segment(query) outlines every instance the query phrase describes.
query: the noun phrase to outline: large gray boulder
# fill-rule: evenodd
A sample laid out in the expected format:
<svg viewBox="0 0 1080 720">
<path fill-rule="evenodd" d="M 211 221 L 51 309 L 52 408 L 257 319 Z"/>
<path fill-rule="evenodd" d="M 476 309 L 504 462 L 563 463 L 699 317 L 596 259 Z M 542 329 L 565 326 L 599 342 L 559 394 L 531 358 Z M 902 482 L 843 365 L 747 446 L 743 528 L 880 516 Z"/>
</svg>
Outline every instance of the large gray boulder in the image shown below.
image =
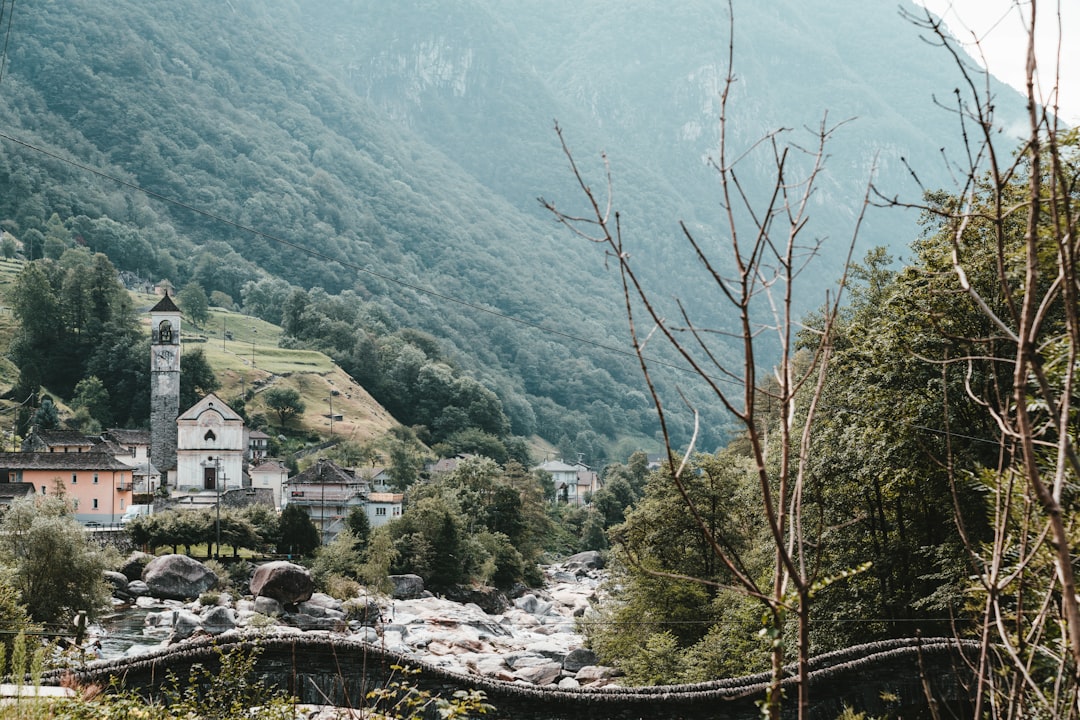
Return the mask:
<svg viewBox="0 0 1080 720">
<path fill-rule="evenodd" d="M 153 556 L 147 553 L 139 551 L 134 551 L 126 558 L 118 570 L 126 576 L 129 581 L 140 580 L 143 572 L 148 563 L 153 559 Z"/>
<path fill-rule="evenodd" d="M 583 568 L 590 569 L 602 569 L 605 565 L 603 553 L 593 550 L 578 553 L 567 558 L 562 563 L 569 569 Z"/>
<path fill-rule="evenodd" d="M 201 620 L 203 628 L 211 635 L 218 635 L 233 629 L 236 627 L 236 617 L 235 613 L 231 608 L 222 606 L 216 606 L 211 608 L 203 614 Z"/>
<path fill-rule="evenodd" d="M 129 580 L 124 574 L 112 571 L 104 571 L 104 578 L 111 588 L 113 596 L 123 599 L 130 597 L 128 590 Z"/>
<path fill-rule="evenodd" d="M 185 555 L 163 555 L 155 558 L 148 563 L 142 572 L 142 580 L 146 583 L 149 595 L 156 598 L 181 600 L 195 598 L 216 585 L 218 578 L 211 570 L 201 563 Z"/>
<path fill-rule="evenodd" d="M 273 561 L 257 567 L 250 582 L 250 591 L 256 598 L 262 596 L 273 598 L 283 605 L 294 605 L 309 600 L 312 596 L 314 589 L 314 583 L 309 570 L 299 565 L 285 561 Z"/>
<path fill-rule="evenodd" d="M 389 579 L 393 587 L 392 596 L 395 599 L 413 599 L 420 598 L 424 593 L 424 581 L 420 576 L 413 574 L 405 574 L 401 575 L 390 575 Z"/>
</svg>

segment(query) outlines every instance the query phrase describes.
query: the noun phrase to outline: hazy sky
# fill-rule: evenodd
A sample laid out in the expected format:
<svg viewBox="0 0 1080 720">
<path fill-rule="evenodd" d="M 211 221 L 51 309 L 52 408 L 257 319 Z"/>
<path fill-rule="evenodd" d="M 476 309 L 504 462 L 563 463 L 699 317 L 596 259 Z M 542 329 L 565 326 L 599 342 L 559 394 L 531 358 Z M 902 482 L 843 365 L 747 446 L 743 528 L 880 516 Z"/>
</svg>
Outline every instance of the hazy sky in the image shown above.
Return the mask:
<svg viewBox="0 0 1080 720">
<path fill-rule="evenodd" d="M 955 37 L 967 43 L 978 37 L 992 74 L 1024 92 L 1024 73 L 1027 39 L 1025 31 L 1029 9 L 1029 0 L 915 0 L 943 18 Z M 1062 117 L 1071 124 L 1080 124 L 1080 52 L 1080 4 L 1075 0 L 1060 0 L 1062 19 L 1061 79 L 1059 101 Z M 1037 58 L 1043 73 L 1043 93 L 1052 87 L 1055 55 L 1057 51 L 1057 0 L 1039 0 L 1037 20 L 1039 25 Z M 972 55 L 979 56 L 972 47 Z"/>
</svg>

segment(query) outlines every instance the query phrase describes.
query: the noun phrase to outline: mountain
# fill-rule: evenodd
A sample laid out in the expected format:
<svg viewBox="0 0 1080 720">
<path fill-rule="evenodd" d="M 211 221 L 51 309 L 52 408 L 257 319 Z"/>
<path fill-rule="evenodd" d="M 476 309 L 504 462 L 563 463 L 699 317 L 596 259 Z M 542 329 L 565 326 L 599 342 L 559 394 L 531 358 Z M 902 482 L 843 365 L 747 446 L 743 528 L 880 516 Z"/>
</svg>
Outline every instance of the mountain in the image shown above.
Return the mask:
<svg viewBox="0 0 1080 720">
<path fill-rule="evenodd" d="M 0 218 L 35 257 L 74 242 L 108 253 L 118 268 L 155 280 L 166 277 L 179 287 L 192 280 L 243 305 L 249 284 L 270 278 L 344 297 L 361 309 L 350 330 L 358 339 L 413 327 L 438 338 L 440 359 L 476 378 L 500 398 L 514 432 L 585 446 L 595 463 L 619 436 L 641 445 L 655 430 L 625 327 L 616 275 L 599 249 L 558 227 L 535 199 L 543 195 L 570 209 L 583 206 L 552 127 L 557 117 L 592 183 L 602 182 L 599 152 L 607 151 L 625 231 L 659 299 L 679 294 L 715 328 L 730 323 L 680 240 L 679 219 L 715 243 L 723 241 L 715 176 L 706 160 L 717 152 L 717 92 L 727 67 L 728 16 L 723 4 L 694 0 L 675 4 L 500 0 L 325 0 L 232 0 L 220 3 L 66 1 L 21 3 L 12 10 L 0 91 Z M 801 143 L 824 118 L 842 121 L 813 210 L 813 234 L 827 238 L 817 284 L 799 299 L 810 310 L 833 280 L 873 163 L 884 192 L 917 199 L 907 163 L 929 188 L 948 184 L 939 149 L 955 147 L 955 120 L 934 102 L 948 97 L 959 78 L 944 54 L 924 42 L 895 6 L 846 0 L 735 2 L 735 74 L 731 142 L 746 148 L 765 132 L 785 125 Z M 918 234 L 914 217 L 890 210 L 873 214 L 861 244 L 901 251 Z M 704 396 L 687 373 L 661 367 L 657 379 L 666 397 L 680 385 L 692 400 Z M 726 421 L 705 403 L 706 449 L 724 441 Z M 746 166 L 745 185 L 753 196 L 772 187 L 767 165 Z M 690 421 L 679 417 L 674 430 L 686 438 Z"/>
</svg>

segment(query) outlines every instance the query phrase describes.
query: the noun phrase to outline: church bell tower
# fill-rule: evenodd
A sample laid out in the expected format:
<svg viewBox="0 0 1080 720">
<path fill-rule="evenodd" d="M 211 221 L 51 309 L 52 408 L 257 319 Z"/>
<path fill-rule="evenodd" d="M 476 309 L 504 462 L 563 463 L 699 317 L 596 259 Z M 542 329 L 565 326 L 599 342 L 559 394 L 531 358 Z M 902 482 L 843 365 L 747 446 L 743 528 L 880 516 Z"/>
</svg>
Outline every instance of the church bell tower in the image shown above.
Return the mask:
<svg viewBox="0 0 1080 720">
<path fill-rule="evenodd" d="M 180 328 L 181 312 L 167 293 L 150 311 L 151 319 L 151 359 L 150 460 L 160 473 L 164 483 L 167 477 L 175 482 L 175 473 L 177 465 L 177 440 L 178 434 L 176 421 L 179 414 L 180 382 Z"/>
</svg>

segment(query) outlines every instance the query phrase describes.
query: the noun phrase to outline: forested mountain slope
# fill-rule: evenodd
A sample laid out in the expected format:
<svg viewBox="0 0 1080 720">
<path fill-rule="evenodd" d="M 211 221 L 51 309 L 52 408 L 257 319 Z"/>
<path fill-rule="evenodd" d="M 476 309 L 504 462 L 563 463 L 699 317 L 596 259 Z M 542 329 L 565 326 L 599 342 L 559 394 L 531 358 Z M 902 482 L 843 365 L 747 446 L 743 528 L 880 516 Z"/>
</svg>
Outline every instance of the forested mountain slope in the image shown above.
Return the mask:
<svg viewBox="0 0 1080 720">
<path fill-rule="evenodd" d="M 438 350 L 407 341 L 425 359 L 471 374 L 499 397 L 514 434 L 539 433 L 599 461 L 607 438 L 652 434 L 653 425 L 633 357 L 611 349 L 628 347 L 614 274 L 605 272 L 603 253 L 557 227 L 534 200 L 539 194 L 573 207 L 580 204 L 551 126 L 558 117 L 584 159 L 609 150 L 620 204 L 662 296 L 677 288 L 708 309 L 709 295 L 697 296 L 678 239 L 679 218 L 708 234 L 719 213 L 707 159 L 716 149 L 717 90 L 726 68 L 727 17 L 723 5 L 697 0 L 671 8 L 649 3 L 530 3 L 489 0 L 404 2 L 236 0 L 224 3 L 166 3 L 159 0 L 31 2 L 14 7 L 0 92 L 0 219 L 40 258 L 49 238 L 106 252 L 120 269 L 225 293 L 248 310 L 252 284 L 277 279 L 306 290 L 317 286 L 354 308 L 333 340 L 319 343 L 299 312 L 291 329 L 357 372 L 382 362 L 387 376 L 398 362 L 377 339 L 409 327 L 439 338 Z M 766 4 L 736 2 L 736 142 L 746 145 L 768 129 L 857 116 L 832 150 L 831 175 L 816 199 L 814 235 L 845 238 L 875 154 L 886 190 L 915 193 L 900 158 L 908 158 L 931 188 L 945 181 L 937 149 L 948 145 L 953 119 L 933 105 L 955 85 L 947 59 L 922 42 L 890 4 L 785 0 Z M 904 247 L 915 234 L 913 219 L 894 213 L 872 223 L 865 243 Z M 723 416 L 707 407 L 705 448 L 723 439 Z M 265 318 L 289 326 L 280 296 L 263 307 Z M 660 372 L 663 391 L 688 380 L 676 372 Z M 829 251 L 821 285 L 836 276 L 836 252 Z M 762 190 L 771 182 L 766 175 L 746 178 L 748 188 Z"/>
</svg>

